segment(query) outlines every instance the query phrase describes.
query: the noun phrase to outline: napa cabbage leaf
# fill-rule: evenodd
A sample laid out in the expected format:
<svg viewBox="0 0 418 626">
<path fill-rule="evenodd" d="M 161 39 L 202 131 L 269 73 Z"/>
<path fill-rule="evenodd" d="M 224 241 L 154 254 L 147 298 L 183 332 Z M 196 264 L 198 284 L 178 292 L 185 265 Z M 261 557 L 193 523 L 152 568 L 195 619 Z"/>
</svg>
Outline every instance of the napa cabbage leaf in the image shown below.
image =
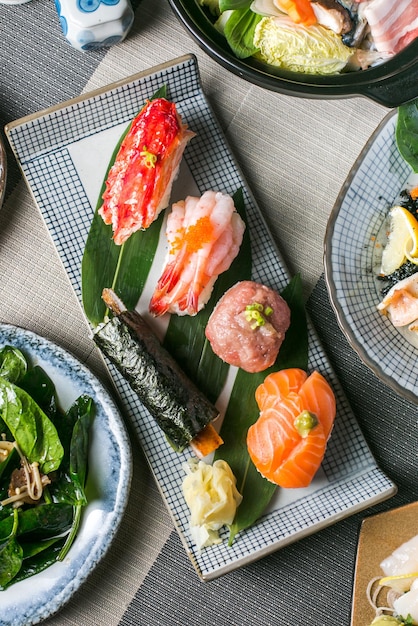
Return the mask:
<svg viewBox="0 0 418 626">
<path fill-rule="evenodd" d="M 318 24 L 307 27 L 300 24 L 296 24 L 286 16 L 281 17 L 264 17 L 257 24 L 254 34 L 254 46 L 259 49 L 259 55 L 262 60 L 272 65 L 289 71 L 323 75 L 339 73 L 347 64 L 354 51 L 343 44 L 340 37 L 329 29 Z"/>
</svg>

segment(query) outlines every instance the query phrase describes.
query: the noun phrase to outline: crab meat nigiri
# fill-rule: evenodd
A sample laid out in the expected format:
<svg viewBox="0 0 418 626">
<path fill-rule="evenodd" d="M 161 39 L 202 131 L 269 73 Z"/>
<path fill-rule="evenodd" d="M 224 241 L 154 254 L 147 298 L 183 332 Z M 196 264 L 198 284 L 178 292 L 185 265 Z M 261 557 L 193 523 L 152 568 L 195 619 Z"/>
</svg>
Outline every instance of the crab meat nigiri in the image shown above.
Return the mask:
<svg viewBox="0 0 418 626">
<path fill-rule="evenodd" d="M 158 316 L 168 312 L 180 315 L 195 315 L 203 308 L 209 298 L 216 280 L 221 273 L 227 270 L 238 253 L 244 234 L 245 224 L 236 210 L 233 200 L 229 195 L 213 191 L 207 191 L 199 198 L 190 196 L 174 204 L 167 220 L 167 231 L 168 251 L 165 266 L 150 302 L 149 309 L 153 315 Z"/>
<path fill-rule="evenodd" d="M 133 121 L 129 130 L 121 145 L 113 165 L 109 172 L 103 197 L 103 204 L 98 211 L 106 224 L 112 224 L 114 242 L 118 245 L 123 244 L 134 231 L 147 228 L 168 205 L 172 186 L 179 169 L 184 150 L 188 142 L 195 134 L 183 123 L 174 103 L 162 98 L 158 98 L 147 103 Z"/>
<path fill-rule="evenodd" d="M 249 428 L 247 436 L 247 446 L 250 457 L 258 471 L 268 480 L 284 488 L 295 488 L 308 487 L 321 464 L 325 454 L 327 442 L 333 426 L 336 412 L 336 403 L 334 394 L 328 382 L 319 372 L 315 371 L 309 376 L 302 370 L 295 367 L 270 374 L 256 390 L 256 400 L 260 410 L 260 415 L 256 423 Z"/>
</svg>

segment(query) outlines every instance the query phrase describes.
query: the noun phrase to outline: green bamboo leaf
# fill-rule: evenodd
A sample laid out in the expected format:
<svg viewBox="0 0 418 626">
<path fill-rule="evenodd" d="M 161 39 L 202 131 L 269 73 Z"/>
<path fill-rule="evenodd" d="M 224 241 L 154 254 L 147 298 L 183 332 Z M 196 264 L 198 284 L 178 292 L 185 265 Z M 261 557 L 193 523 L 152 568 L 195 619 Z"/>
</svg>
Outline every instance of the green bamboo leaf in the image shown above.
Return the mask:
<svg viewBox="0 0 418 626">
<path fill-rule="evenodd" d="M 227 271 L 220 275 L 216 282 L 210 299 L 204 309 L 195 316 L 171 316 L 164 341 L 164 345 L 177 361 L 183 369 L 210 401 L 215 402 L 223 387 L 230 367 L 214 354 L 205 335 L 205 329 L 210 315 L 216 303 L 225 292 L 237 282 L 250 279 L 252 262 L 249 230 L 247 225 L 244 234 L 243 241 L 238 254 Z M 246 223 L 246 216 L 245 205 L 242 191 L 240 188 L 233 196 L 235 206 L 242 219 Z"/>
<path fill-rule="evenodd" d="M 135 233 L 121 246 L 115 245 L 112 239 L 112 226 L 105 224 L 98 211 L 102 204 L 102 197 L 109 172 L 114 162 L 123 140 L 131 127 L 132 121 L 125 130 L 113 152 L 106 172 L 87 239 L 83 256 L 81 272 L 82 276 L 82 300 L 85 313 L 90 322 L 95 326 L 102 322 L 106 314 L 106 308 L 101 296 L 104 288 L 113 288 L 129 309 L 133 309 L 136 305 L 142 291 L 154 258 L 163 219 L 163 214 L 145 231 L 139 231 Z M 164 85 L 152 96 L 151 100 L 166 95 L 166 89 Z"/>
<path fill-rule="evenodd" d="M 291 310 L 291 323 L 275 364 L 263 372 L 251 374 L 239 369 L 236 377 L 220 434 L 225 443 L 215 452 L 215 459 L 222 459 L 228 462 L 237 480 L 237 487 L 243 497 L 230 531 L 229 541 L 231 545 L 237 533 L 255 523 L 265 510 L 276 490 L 277 486 L 269 482 L 259 474 L 252 462 L 247 451 L 246 440 L 248 428 L 257 420 L 259 412 L 255 397 L 256 388 L 261 384 L 269 373 L 291 367 L 299 367 L 306 370 L 308 363 L 308 333 L 302 291 L 302 282 L 300 276 L 296 275 L 283 291 L 281 295 L 287 302 Z"/>
<path fill-rule="evenodd" d="M 291 367 L 296 367 L 306 370 L 308 366 L 308 345 L 309 341 L 306 314 L 303 296 L 303 289 L 301 275 L 297 273 L 280 294 L 287 303 L 291 311 L 291 323 L 287 331 L 277 359 L 274 367 L 275 371 Z"/>
<path fill-rule="evenodd" d="M 251 525 L 261 516 L 277 487 L 262 478 L 250 461 L 246 446 L 246 435 L 248 428 L 258 417 L 258 408 L 255 401 L 255 390 L 270 372 L 289 367 L 307 368 L 308 339 L 300 276 L 296 276 L 282 293 L 291 308 L 291 324 L 275 365 L 260 374 L 250 374 L 239 369 L 234 385 L 221 432 L 224 443 L 214 457 L 228 461 L 237 479 L 238 488 L 244 497 L 230 531 L 230 544 L 237 533 Z M 145 232 L 134 233 L 123 246 L 116 246 L 111 239 L 111 227 L 105 225 L 97 210 L 101 204 L 101 193 L 84 252 L 82 267 L 82 287 L 83 303 L 87 317 L 94 326 L 102 322 L 107 311 L 101 297 L 103 287 L 113 287 L 129 310 L 134 308 L 141 294 L 154 258 L 162 224 L 162 216 Z M 214 355 L 204 332 L 209 317 L 217 301 L 234 284 L 243 280 L 250 280 L 252 265 L 250 235 L 247 227 L 239 253 L 229 269 L 218 278 L 211 298 L 204 309 L 196 316 L 171 316 L 163 344 L 190 377 L 210 400 L 216 401 L 223 387 L 230 366 Z M 246 221 L 242 190 L 238 190 L 234 196 L 235 205 L 242 218 Z M 123 136 L 111 159 L 110 168 L 119 149 Z"/>
<path fill-rule="evenodd" d="M 241 503 L 237 510 L 236 516 L 230 530 L 229 544 L 232 544 L 236 534 L 241 530 L 250 526 L 259 518 L 276 490 L 276 486 L 265 479 L 258 473 L 251 461 L 247 450 L 246 437 L 249 426 L 256 421 L 259 413 L 255 398 L 255 390 L 263 381 L 266 373 L 250 374 L 239 368 L 235 381 L 220 434 L 224 442 L 215 454 L 215 459 L 223 459 L 228 463 L 237 480 L 237 487 L 243 498 Z"/>
<path fill-rule="evenodd" d="M 111 225 L 105 225 L 101 217 L 96 213 L 92 222 L 82 261 L 82 294 L 84 310 L 90 322 L 95 326 L 102 322 L 106 314 L 106 306 L 102 299 L 102 292 L 105 287 L 113 289 L 123 301 L 129 310 L 135 308 L 147 279 L 156 251 L 163 218 L 162 214 L 151 225 L 146 231 L 137 231 L 121 246 L 116 246 L 111 238 Z"/>
</svg>

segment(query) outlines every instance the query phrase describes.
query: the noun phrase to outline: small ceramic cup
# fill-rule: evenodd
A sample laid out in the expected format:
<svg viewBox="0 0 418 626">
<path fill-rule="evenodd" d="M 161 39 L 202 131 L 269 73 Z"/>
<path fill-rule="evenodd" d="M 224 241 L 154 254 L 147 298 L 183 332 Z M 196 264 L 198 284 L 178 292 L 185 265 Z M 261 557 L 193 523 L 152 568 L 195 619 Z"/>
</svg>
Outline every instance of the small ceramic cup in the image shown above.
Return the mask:
<svg viewBox="0 0 418 626">
<path fill-rule="evenodd" d="M 66 38 L 72 46 L 81 51 L 86 51 L 113 45 L 122 41 L 132 26 L 134 15 L 129 0 L 54 0 L 63 33 Z"/>
</svg>

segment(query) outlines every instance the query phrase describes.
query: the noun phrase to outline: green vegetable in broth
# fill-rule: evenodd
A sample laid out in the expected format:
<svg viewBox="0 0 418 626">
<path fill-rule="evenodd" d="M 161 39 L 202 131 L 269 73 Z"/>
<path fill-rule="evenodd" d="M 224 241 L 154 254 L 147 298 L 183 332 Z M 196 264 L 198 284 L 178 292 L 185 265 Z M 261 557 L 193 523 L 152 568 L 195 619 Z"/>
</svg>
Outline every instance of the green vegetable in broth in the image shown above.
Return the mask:
<svg viewBox="0 0 418 626">
<path fill-rule="evenodd" d="M 406 162 L 410 165 L 414 172 L 418 172 L 418 100 L 415 100 L 399 107 L 396 128 L 396 139 L 398 150 Z"/>
</svg>

